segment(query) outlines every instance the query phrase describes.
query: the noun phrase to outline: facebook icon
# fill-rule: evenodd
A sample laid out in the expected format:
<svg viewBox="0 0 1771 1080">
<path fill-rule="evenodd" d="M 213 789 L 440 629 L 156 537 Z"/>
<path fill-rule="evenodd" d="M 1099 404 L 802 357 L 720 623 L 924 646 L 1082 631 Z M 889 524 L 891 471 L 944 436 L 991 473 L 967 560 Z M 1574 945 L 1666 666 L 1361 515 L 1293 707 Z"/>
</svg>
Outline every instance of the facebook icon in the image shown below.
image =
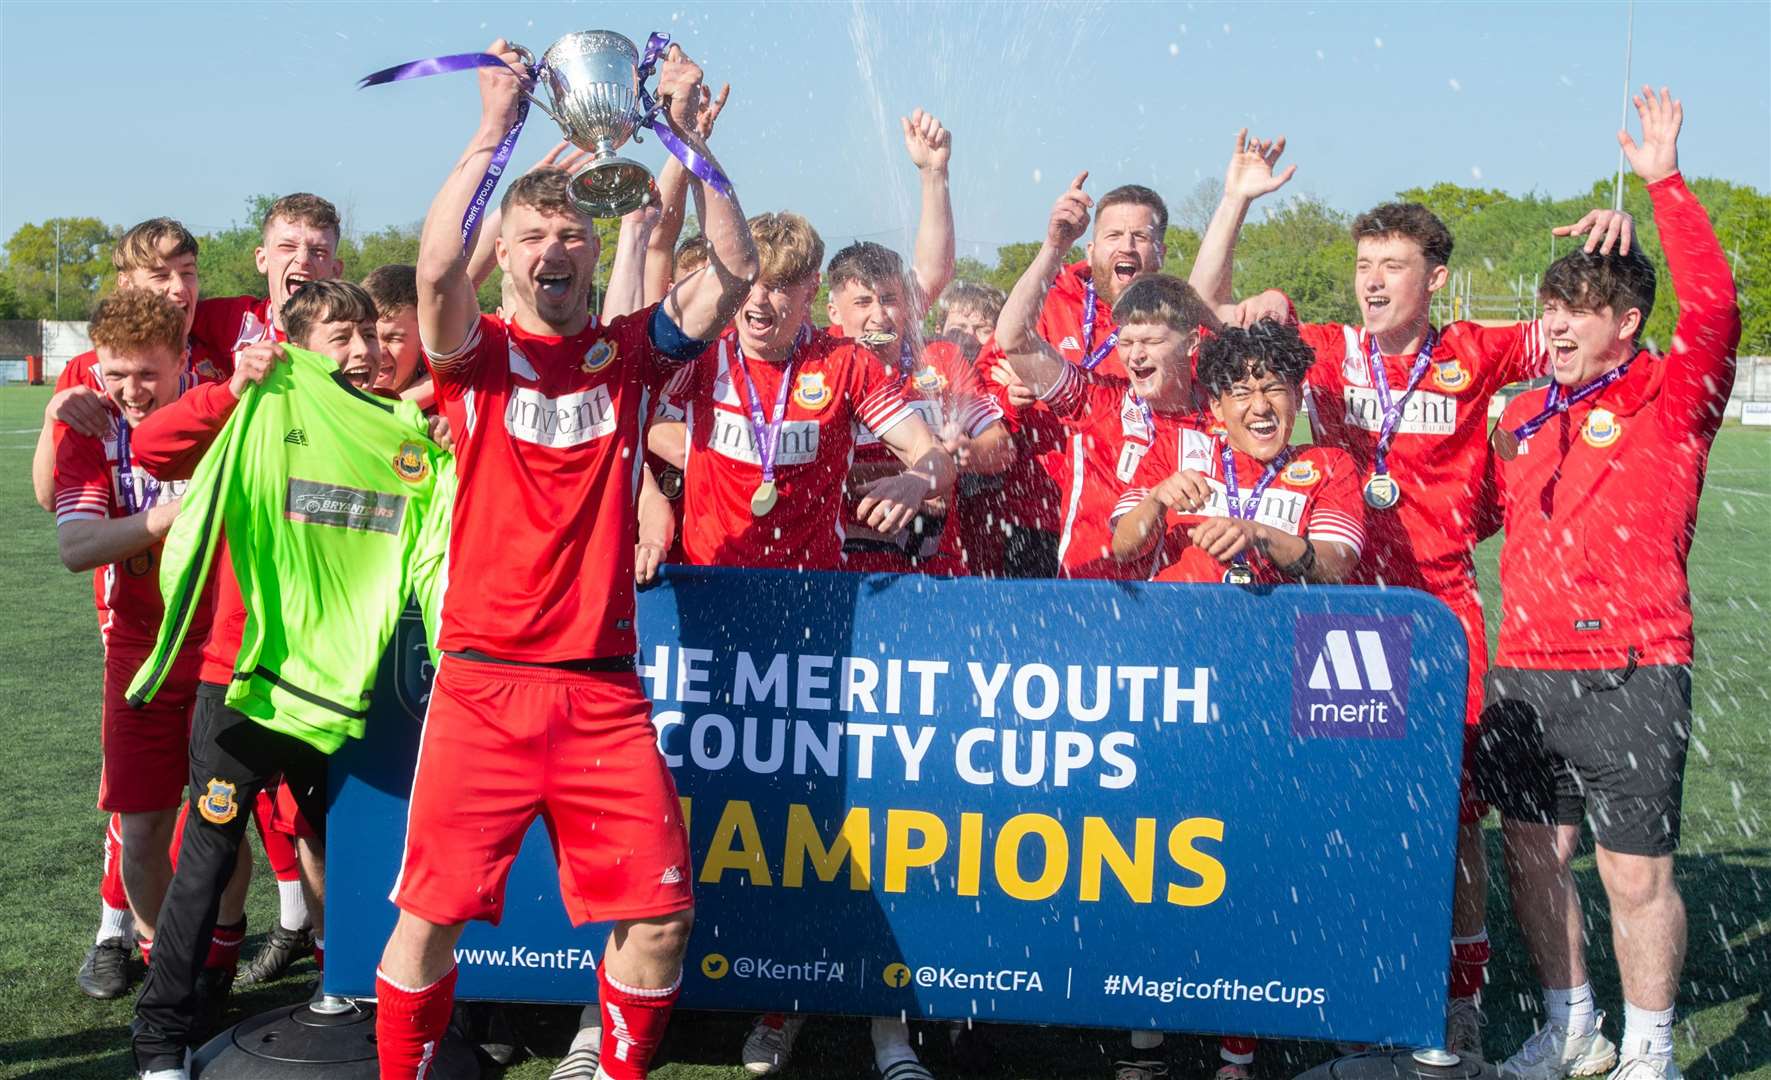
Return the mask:
<svg viewBox="0 0 1771 1080">
<path fill-rule="evenodd" d="M 1293 731 L 1299 737 L 1402 739 L 1406 736 L 1412 629 L 1409 619 L 1300 613 L 1297 618 L 1293 680 Z"/>
</svg>

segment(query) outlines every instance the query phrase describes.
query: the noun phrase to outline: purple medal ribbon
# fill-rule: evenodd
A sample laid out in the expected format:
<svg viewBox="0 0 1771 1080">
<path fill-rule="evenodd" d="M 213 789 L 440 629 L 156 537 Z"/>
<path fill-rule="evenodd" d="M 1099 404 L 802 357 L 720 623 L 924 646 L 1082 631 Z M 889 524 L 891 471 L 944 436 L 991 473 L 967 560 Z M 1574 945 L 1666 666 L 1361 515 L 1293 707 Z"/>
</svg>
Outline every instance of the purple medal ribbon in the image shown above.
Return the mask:
<svg viewBox="0 0 1771 1080">
<path fill-rule="evenodd" d="M 1083 308 L 1082 345 L 1085 355 L 1080 365 L 1084 371 L 1093 371 L 1116 346 L 1120 331 L 1116 327 L 1108 336 L 1098 350 L 1093 348 L 1093 342 L 1095 330 L 1095 312 L 1097 301 L 1097 292 L 1091 278 L 1085 282 L 1085 292 Z"/>
<path fill-rule="evenodd" d="M 1407 402 L 1417 388 L 1429 365 L 1437 339 L 1437 330 L 1429 328 L 1420 351 L 1411 369 L 1403 392 L 1399 398 L 1392 400 L 1382 356 L 1375 334 L 1369 338 L 1368 355 L 1368 367 L 1382 412 L 1379 434 L 1374 451 L 1374 474 L 1387 475 L 1387 451 L 1401 420 Z"/>
<path fill-rule="evenodd" d="M 668 121 L 657 118 L 661 108 L 644 85 L 672 40 L 668 34 L 653 32 L 647 40 L 637 69 L 638 81 L 637 99 L 642 113 L 636 127 L 649 127 L 655 132 L 661 144 L 708 187 L 729 199 L 734 196 L 730 179 L 710 161 L 688 146 L 670 129 Z"/>
<path fill-rule="evenodd" d="M 463 251 L 470 249 L 472 236 L 480 221 L 488 202 L 513 154 L 516 143 L 526 121 L 530 104 L 528 96 L 519 96 L 515 120 L 503 136 L 464 216 L 461 228 Z M 462 53 L 423 59 L 401 64 L 372 73 L 359 81 L 359 89 L 400 81 L 484 67 L 505 67 L 505 61 L 491 53 Z M 527 73 L 532 84 L 539 80 L 542 70 L 539 65 L 529 65 Z"/>
<path fill-rule="evenodd" d="M 137 504 L 131 459 L 131 428 L 126 419 L 120 413 L 116 419 L 117 470 L 119 486 L 119 494 L 126 516 L 131 516 L 142 510 L 155 505 L 160 491 L 160 484 L 151 478 L 145 480 L 145 502 Z"/>
<path fill-rule="evenodd" d="M 1232 519 L 1253 521 L 1256 517 L 1265 492 L 1288 462 L 1291 452 L 1291 447 L 1284 448 L 1276 458 L 1268 464 L 1245 502 L 1240 498 L 1233 451 L 1227 441 L 1221 448 L 1221 461 L 1224 477 L 1226 508 L 1228 514 Z M 1244 553 L 1238 553 L 1232 560 L 1235 564 L 1246 565 L 1247 561 Z"/>
<path fill-rule="evenodd" d="M 735 387 L 740 374 L 746 389 L 750 424 L 761 464 L 763 483 L 772 483 L 775 477 L 775 460 L 780 434 L 785 421 L 787 388 L 791 381 L 796 355 L 807 337 L 803 328 L 796 338 L 780 381 L 772 418 L 764 419 L 758 393 L 749 373 L 742 346 L 735 343 L 732 357 L 728 361 L 728 369 Z"/>
<path fill-rule="evenodd" d="M 1512 436 L 1521 444 L 1527 440 L 1552 418 L 1567 412 L 1572 406 L 1593 396 L 1626 375 L 1631 365 L 1631 361 L 1626 361 L 1620 366 L 1605 373 L 1564 396 L 1563 387 L 1558 383 L 1552 382 L 1546 394 L 1544 409 L 1512 431 Z"/>
</svg>

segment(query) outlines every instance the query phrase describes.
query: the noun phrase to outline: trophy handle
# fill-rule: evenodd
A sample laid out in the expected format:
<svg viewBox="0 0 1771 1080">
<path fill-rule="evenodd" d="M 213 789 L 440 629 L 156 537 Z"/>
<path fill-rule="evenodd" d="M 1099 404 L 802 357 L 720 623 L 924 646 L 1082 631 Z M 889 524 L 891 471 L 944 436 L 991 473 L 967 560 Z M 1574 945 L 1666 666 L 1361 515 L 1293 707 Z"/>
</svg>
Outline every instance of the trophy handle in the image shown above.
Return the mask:
<svg viewBox="0 0 1771 1080">
<path fill-rule="evenodd" d="M 544 101 L 528 90 L 522 90 L 523 96 L 536 106 L 557 123 L 564 127 L 566 122 Z"/>
<path fill-rule="evenodd" d="M 531 82 L 539 86 L 539 68 L 534 54 L 525 47 L 518 45 L 511 46 L 531 76 Z M 562 127 L 565 123 L 554 109 L 528 89 L 523 89 L 521 94 Z"/>
</svg>

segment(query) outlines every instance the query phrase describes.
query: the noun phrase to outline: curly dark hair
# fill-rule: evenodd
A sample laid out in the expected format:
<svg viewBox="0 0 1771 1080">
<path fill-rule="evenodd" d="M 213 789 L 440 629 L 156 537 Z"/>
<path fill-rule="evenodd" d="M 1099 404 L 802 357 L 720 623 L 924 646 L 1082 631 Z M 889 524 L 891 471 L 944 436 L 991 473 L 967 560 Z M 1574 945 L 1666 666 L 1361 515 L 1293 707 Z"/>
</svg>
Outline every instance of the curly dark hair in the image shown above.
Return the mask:
<svg viewBox="0 0 1771 1080">
<path fill-rule="evenodd" d="M 1272 374 L 1289 385 L 1299 386 L 1315 360 L 1314 351 L 1301 337 L 1295 327 L 1266 318 L 1248 328 L 1228 327 L 1202 340 L 1196 366 L 1196 377 L 1213 397 L 1221 396 L 1242 380 Z"/>
<path fill-rule="evenodd" d="M 1414 241 L 1420 248 L 1429 267 L 1447 265 L 1454 249 L 1453 236 L 1441 219 L 1420 203 L 1385 203 L 1357 216 L 1351 229 L 1354 240 L 1400 236 Z"/>
</svg>

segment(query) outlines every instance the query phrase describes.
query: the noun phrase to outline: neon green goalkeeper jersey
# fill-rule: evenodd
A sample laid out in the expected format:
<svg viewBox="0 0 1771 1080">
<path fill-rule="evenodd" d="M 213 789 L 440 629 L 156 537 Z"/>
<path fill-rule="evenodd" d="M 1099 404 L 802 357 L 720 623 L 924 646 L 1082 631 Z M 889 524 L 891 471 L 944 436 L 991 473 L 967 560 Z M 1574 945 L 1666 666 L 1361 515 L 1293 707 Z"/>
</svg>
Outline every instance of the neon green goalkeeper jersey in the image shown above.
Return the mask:
<svg viewBox="0 0 1771 1080">
<path fill-rule="evenodd" d="M 217 547 L 224 536 L 245 609 L 245 625 L 226 703 L 258 722 L 331 753 L 348 737 L 361 738 L 377 667 L 409 595 L 416 591 L 434 643 L 454 486 L 453 458 L 430 439 L 426 420 L 415 403 L 377 398 L 352 387 L 328 358 L 286 345 L 289 362 L 278 365 L 260 386 L 250 386 L 195 471 L 163 550 L 160 582 L 166 610 L 153 652 L 128 689 L 132 705 L 151 700 L 170 669 L 201 600 Z"/>
</svg>

